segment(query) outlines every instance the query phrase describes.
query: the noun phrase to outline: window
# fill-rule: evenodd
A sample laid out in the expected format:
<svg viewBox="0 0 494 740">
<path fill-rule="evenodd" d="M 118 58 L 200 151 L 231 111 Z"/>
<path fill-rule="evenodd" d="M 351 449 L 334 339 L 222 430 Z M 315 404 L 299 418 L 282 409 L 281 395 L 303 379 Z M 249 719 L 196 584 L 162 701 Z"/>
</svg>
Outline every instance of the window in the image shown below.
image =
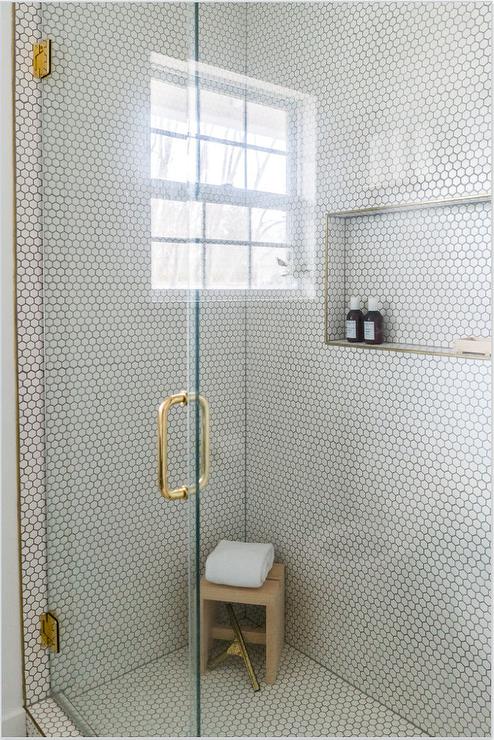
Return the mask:
<svg viewBox="0 0 494 740">
<path fill-rule="evenodd" d="M 274 95 L 272 89 L 262 89 L 236 74 L 225 80 L 222 72 L 214 68 L 215 75 L 203 73 L 192 81 L 177 69 L 179 63 L 173 59 L 173 69 L 161 62 L 151 83 L 150 144 L 150 170 L 154 196 L 151 201 L 151 242 L 152 288 L 159 290 L 180 290 L 193 288 L 226 291 L 295 289 L 298 284 L 294 268 L 295 237 L 300 228 L 300 215 L 303 211 L 298 185 L 300 164 L 296 138 L 298 107 L 286 93 Z"/>
</svg>

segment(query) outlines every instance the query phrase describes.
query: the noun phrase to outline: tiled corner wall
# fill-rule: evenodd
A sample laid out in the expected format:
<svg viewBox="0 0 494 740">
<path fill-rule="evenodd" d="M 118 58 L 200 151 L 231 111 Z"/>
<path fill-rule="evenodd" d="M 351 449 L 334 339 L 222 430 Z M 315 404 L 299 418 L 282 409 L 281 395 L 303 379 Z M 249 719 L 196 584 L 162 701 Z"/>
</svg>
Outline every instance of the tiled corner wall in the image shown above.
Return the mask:
<svg viewBox="0 0 494 740">
<path fill-rule="evenodd" d="M 432 735 L 489 735 L 489 561 L 490 483 L 489 479 L 490 363 L 324 346 L 323 273 L 324 215 L 330 211 L 490 191 L 490 60 L 490 6 L 486 3 L 370 3 L 253 3 L 248 5 L 248 74 L 318 97 L 318 288 L 315 302 L 248 305 L 247 333 L 247 535 L 250 540 L 273 541 L 288 570 L 287 641 Z M 453 233 L 478 280 L 468 286 L 484 320 L 487 231 L 477 233 L 474 244 L 467 228 Z M 403 216 L 402 227 L 393 231 L 393 255 L 413 233 Z M 462 300 L 438 274 L 452 304 L 451 323 L 462 310 Z M 417 292 L 428 289 L 407 272 L 407 289 Z M 372 226 L 373 243 L 387 236 L 376 221 Z M 487 223 L 485 206 L 472 206 L 482 212 L 483 229 Z M 385 300 L 385 284 L 373 286 Z M 441 336 L 457 333 L 451 325 Z M 458 334 L 467 329 L 459 318 Z"/>
<path fill-rule="evenodd" d="M 19 3 L 16 7 L 17 60 L 16 73 L 17 108 L 18 308 L 21 456 L 21 502 L 23 537 L 23 587 L 25 606 L 26 697 L 29 705 L 45 699 L 52 690 L 68 698 L 186 644 L 188 529 L 187 505 L 162 501 L 155 483 L 156 408 L 163 397 L 187 385 L 187 304 L 154 302 L 149 285 L 149 186 L 147 168 L 149 53 L 155 51 L 186 59 L 192 40 L 191 6 L 183 3 L 45 4 Z M 245 314 L 242 305 L 215 304 L 203 311 L 201 340 L 208 362 L 201 377 L 202 389 L 212 403 L 212 474 L 202 512 L 202 553 L 207 553 L 220 537 L 244 539 L 245 431 Z M 38 618 L 47 605 L 47 590 L 50 608 L 61 620 L 63 650 L 48 665 L 47 653 L 39 647 Z M 33 80 L 30 67 L 31 43 L 43 35 L 53 39 L 53 73 L 41 83 Z M 174 412 L 170 467 L 178 484 L 186 475 L 185 413 Z M 237 54 L 244 39 L 245 9 L 226 3 L 221 14 L 224 30 Z M 216 64 L 216 54 L 226 55 L 215 35 L 201 51 L 205 60 Z M 90 54 L 91 66 L 81 75 L 80 62 Z M 131 37 L 133 54 L 121 56 Z M 47 544 L 50 566 L 46 574 Z"/>
</svg>

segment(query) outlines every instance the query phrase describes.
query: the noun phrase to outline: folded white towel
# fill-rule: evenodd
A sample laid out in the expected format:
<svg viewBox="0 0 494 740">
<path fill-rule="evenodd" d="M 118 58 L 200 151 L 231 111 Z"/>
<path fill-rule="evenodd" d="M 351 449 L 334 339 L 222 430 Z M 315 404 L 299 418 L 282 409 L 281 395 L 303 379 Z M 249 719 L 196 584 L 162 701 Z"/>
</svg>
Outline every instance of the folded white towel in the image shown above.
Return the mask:
<svg viewBox="0 0 494 740">
<path fill-rule="evenodd" d="M 238 542 L 234 541 L 221 540 L 215 549 L 211 552 L 206 561 L 205 577 L 209 581 L 219 584 L 244 587 L 257 588 L 262 586 L 274 562 L 274 549 L 272 544 Z"/>
</svg>

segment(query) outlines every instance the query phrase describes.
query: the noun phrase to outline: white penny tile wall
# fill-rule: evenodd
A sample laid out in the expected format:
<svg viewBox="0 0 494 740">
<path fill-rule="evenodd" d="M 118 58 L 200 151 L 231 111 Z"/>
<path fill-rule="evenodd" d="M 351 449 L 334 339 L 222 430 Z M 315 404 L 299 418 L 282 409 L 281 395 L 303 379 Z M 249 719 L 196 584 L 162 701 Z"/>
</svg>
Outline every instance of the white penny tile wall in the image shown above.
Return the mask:
<svg viewBox="0 0 494 740">
<path fill-rule="evenodd" d="M 287 640 L 432 735 L 489 735 L 489 418 L 490 363 L 401 355 L 325 346 L 322 281 L 325 214 L 329 211 L 486 192 L 490 189 L 489 72 L 490 7 L 484 3 L 400 3 L 261 3 L 248 5 L 248 74 L 317 96 L 318 261 L 319 291 L 315 302 L 248 306 L 247 332 L 247 534 L 250 539 L 271 540 L 288 568 Z M 403 341 L 447 341 L 463 333 L 488 334 L 488 209 L 474 205 L 346 222 L 352 254 L 346 282 L 356 294 L 373 290 L 396 315 L 389 329 Z M 341 227 L 334 224 L 334 242 L 341 251 Z M 337 310 L 344 311 L 340 295 L 329 295 Z M 462 272 L 461 291 L 453 276 L 457 269 Z"/>
</svg>

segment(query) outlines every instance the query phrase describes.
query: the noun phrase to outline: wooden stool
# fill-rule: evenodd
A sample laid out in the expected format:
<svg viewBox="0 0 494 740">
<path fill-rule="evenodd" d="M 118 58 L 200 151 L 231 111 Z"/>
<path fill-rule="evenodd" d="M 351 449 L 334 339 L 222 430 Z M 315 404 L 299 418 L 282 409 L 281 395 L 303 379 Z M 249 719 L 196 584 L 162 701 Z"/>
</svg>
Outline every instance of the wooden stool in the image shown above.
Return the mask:
<svg viewBox="0 0 494 740">
<path fill-rule="evenodd" d="M 281 563 L 275 563 L 269 572 L 265 582 L 260 588 L 251 588 L 237 587 L 215 584 L 202 577 L 200 587 L 201 621 L 201 673 L 206 672 L 213 639 L 232 641 L 235 637 L 233 629 L 229 626 L 215 623 L 216 602 L 239 603 L 237 604 L 266 606 L 266 627 L 241 627 L 245 642 L 256 644 L 264 644 L 266 648 L 266 661 L 265 680 L 267 684 L 275 683 L 284 642 L 285 565 Z"/>
</svg>

